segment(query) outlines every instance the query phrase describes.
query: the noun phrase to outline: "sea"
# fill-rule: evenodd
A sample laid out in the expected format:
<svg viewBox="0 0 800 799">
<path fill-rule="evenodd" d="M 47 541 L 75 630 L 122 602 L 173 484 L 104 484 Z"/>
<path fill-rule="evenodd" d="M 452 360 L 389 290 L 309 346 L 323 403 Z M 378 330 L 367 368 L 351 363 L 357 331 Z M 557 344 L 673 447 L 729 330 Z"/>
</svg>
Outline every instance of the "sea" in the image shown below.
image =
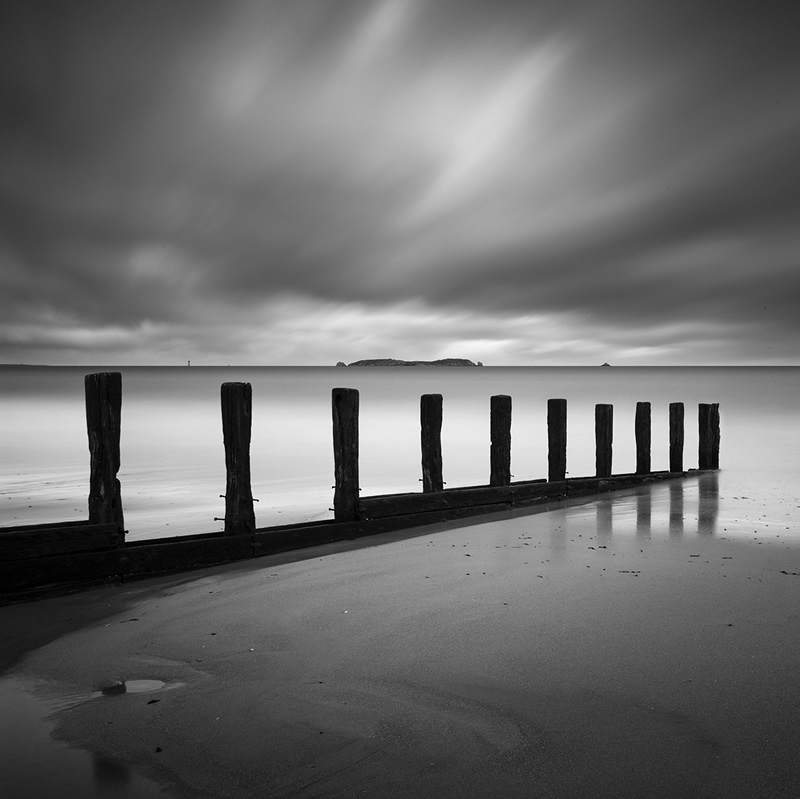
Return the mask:
<svg viewBox="0 0 800 799">
<path fill-rule="evenodd" d="M 719 492 L 760 503 L 760 523 L 784 531 L 783 517 L 800 508 L 800 367 L 227 367 L 1 366 L 0 371 L 0 526 L 87 519 L 89 460 L 84 401 L 84 375 L 95 372 L 121 371 L 123 388 L 120 480 L 128 541 L 222 530 L 226 480 L 219 391 L 224 382 L 251 383 L 253 400 L 251 455 L 252 486 L 258 527 L 332 518 L 333 478 L 331 390 L 340 386 L 359 390 L 360 487 L 363 496 L 421 490 L 419 405 L 422 393 L 443 395 L 443 476 L 448 488 L 489 483 L 490 396 L 503 393 L 512 397 L 512 480 L 547 477 L 547 399 L 566 398 L 568 409 L 567 469 L 571 478 L 594 474 L 594 405 L 600 403 L 614 404 L 613 472 L 624 473 L 635 470 L 634 412 L 638 400 L 652 403 L 652 469 L 668 468 L 668 407 L 670 402 L 685 402 L 685 469 L 697 467 L 697 404 L 719 402 L 721 422 Z"/>
</svg>

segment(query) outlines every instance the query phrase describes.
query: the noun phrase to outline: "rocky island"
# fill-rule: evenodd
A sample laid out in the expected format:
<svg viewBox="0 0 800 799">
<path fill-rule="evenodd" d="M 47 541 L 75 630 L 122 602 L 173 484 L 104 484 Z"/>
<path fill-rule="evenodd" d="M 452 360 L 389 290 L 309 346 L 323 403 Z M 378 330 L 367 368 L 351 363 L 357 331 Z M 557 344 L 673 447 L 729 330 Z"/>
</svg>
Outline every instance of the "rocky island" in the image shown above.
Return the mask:
<svg viewBox="0 0 800 799">
<path fill-rule="evenodd" d="M 408 361 L 389 358 L 385 359 L 372 359 L 360 360 L 347 364 L 341 361 L 337 363 L 337 366 L 362 367 L 407 367 L 411 366 L 416 367 L 480 367 L 484 365 L 480 362 L 472 362 L 471 360 L 458 358 L 447 358 L 430 361 Z"/>
</svg>

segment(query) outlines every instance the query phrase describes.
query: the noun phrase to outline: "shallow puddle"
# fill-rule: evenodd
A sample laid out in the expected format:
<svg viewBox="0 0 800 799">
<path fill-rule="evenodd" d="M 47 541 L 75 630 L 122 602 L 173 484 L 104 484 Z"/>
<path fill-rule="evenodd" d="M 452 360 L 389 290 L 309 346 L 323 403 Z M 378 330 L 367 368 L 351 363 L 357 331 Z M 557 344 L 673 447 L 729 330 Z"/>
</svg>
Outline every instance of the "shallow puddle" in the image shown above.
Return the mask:
<svg viewBox="0 0 800 799">
<path fill-rule="evenodd" d="M 68 697 L 53 702 L 42 700 L 29 690 L 23 681 L 12 676 L 0 678 L 0 782 L 4 796 L 31 799 L 50 799 L 57 796 L 72 796 L 90 799 L 152 799 L 170 797 L 169 793 L 157 783 L 135 772 L 123 762 L 109 759 L 82 749 L 72 747 L 51 737 L 55 725 L 50 717 L 59 710 L 101 696 L 101 692 Z M 167 684 L 156 680 L 126 681 L 125 686 L 131 693 L 147 693 L 164 689 Z"/>
<path fill-rule="evenodd" d="M 180 687 L 184 683 L 165 683 L 164 681 L 148 679 L 142 679 L 138 680 L 127 680 L 118 682 L 106 687 L 103 687 L 100 692 L 89 695 L 90 698 L 99 695 L 108 696 L 112 696 L 124 694 L 140 694 L 151 693 L 162 690 L 169 690 Z"/>
<path fill-rule="evenodd" d="M 149 693 L 161 690 L 167 686 L 165 682 L 158 680 L 128 680 L 125 683 L 127 693 L 132 693 L 136 694 L 143 693 Z"/>
</svg>

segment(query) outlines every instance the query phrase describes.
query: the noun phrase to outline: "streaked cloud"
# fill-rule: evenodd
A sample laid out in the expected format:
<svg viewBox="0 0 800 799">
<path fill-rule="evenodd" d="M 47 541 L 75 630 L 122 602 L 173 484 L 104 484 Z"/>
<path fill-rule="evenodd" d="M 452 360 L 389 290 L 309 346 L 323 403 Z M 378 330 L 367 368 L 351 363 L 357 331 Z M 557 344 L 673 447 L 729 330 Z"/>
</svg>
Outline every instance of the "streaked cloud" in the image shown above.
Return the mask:
<svg viewBox="0 0 800 799">
<path fill-rule="evenodd" d="M 183 361 L 321 363 L 381 355 L 414 358 L 456 355 L 497 363 L 690 362 L 795 362 L 799 322 L 792 302 L 800 240 L 796 222 L 800 208 L 800 108 L 795 98 L 800 66 L 787 18 L 752 7 L 719 14 L 690 1 L 492 3 L 406 0 L 278 3 L 250 0 L 119 3 L 79 0 L 69 3 L 4 3 L 0 25 L 0 361 Z"/>
<path fill-rule="evenodd" d="M 432 181 L 412 208 L 408 218 L 400 222 L 416 222 L 458 205 L 465 199 L 473 199 L 508 177 L 508 173 L 517 169 L 525 156 L 525 146 L 532 142 L 523 138 L 523 133 L 531 134 L 527 129 L 537 94 L 564 56 L 563 49 L 551 44 L 531 55 L 511 63 L 499 77 L 496 85 L 490 88 L 485 99 L 480 98 L 474 110 L 468 111 L 452 128 L 452 141 Z"/>
</svg>

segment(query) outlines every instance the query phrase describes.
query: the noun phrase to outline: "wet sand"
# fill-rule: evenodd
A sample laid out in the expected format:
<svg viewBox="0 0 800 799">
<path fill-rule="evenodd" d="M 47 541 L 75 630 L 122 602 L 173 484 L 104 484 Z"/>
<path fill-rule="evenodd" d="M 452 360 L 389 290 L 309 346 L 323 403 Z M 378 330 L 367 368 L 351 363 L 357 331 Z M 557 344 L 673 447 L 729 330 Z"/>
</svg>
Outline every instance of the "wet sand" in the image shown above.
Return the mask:
<svg viewBox="0 0 800 799">
<path fill-rule="evenodd" d="M 498 797 L 771 797 L 796 795 L 800 774 L 797 710 L 800 706 L 800 550 L 797 501 L 784 497 L 766 523 L 744 497 L 728 496 L 723 482 L 690 480 L 610 495 L 599 500 L 465 526 L 414 531 L 410 534 L 268 558 L 258 561 L 0 608 L 4 637 L 0 659 L 39 697 L 53 704 L 57 737 L 156 780 L 174 797 Z M 96 692 L 125 680 L 160 680 L 152 690 L 101 695 Z"/>
</svg>

